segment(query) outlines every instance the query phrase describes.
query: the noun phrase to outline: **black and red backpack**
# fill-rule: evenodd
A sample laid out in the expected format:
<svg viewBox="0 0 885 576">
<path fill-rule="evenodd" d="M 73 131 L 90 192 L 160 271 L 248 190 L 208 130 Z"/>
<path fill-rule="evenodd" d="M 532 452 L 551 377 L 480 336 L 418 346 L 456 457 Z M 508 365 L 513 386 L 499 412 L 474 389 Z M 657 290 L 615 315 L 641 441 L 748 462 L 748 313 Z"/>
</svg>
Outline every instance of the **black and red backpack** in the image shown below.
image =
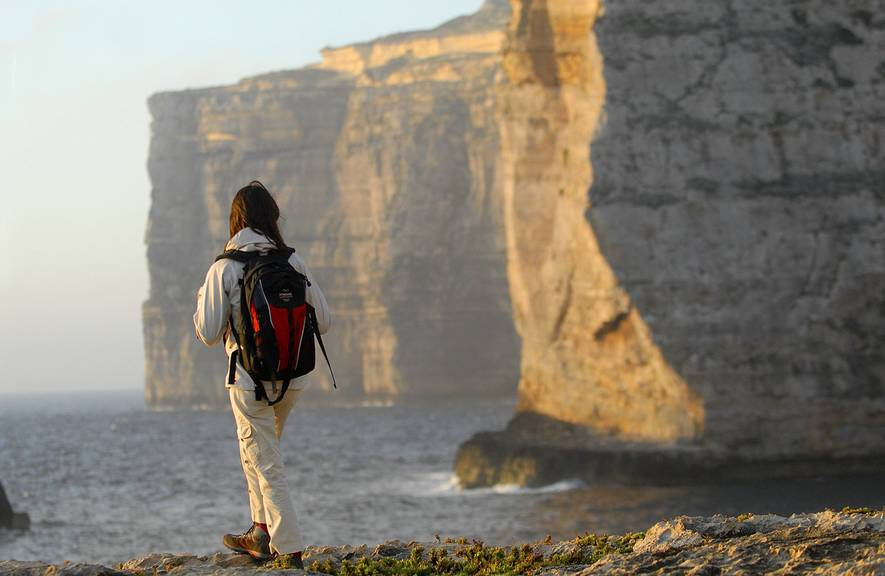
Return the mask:
<svg viewBox="0 0 885 576">
<path fill-rule="evenodd" d="M 244 264 L 244 274 L 239 281 L 241 296 L 239 310 L 231 310 L 230 327 L 239 349 L 231 355 L 228 377 L 228 384 L 234 384 L 236 362 L 239 362 L 255 383 L 257 400 L 266 399 L 271 406 L 281 400 L 293 379 L 311 372 L 315 366 L 315 337 L 318 342 L 332 375 L 333 387 L 338 388 L 318 327 L 315 310 L 306 300 L 307 289 L 310 283 L 306 276 L 293 268 L 288 261 L 294 249 L 285 248 L 262 252 L 226 251 L 215 260 L 230 259 Z M 275 399 L 271 399 L 264 387 L 263 382 L 283 383 L 281 390 Z"/>
</svg>

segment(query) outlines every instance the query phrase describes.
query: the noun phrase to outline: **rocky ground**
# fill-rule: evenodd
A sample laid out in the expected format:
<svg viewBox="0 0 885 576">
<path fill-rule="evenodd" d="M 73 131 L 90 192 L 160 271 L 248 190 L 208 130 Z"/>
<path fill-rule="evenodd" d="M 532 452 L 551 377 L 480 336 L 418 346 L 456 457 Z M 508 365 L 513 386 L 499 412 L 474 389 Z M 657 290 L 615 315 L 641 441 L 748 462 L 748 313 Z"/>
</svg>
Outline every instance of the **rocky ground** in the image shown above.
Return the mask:
<svg viewBox="0 0 885 576">
<path fill-rule="evenodd" d="M 511 574 L 534 574 L 538 576 L 658 574 L 847 574 L 866 575 L 885 574 L 885 510 L 861 510 L 825 511 L 786 517 L 771 515 L 748 515 L 737 517 L 680 517 L 656 524 L 646 532 L 615 537 L 587 535 L 556 544 L 550 541 L 500 548 L 488 547 L 479 542 L 446 540 L 429 543 L 388 542 L 372 549 L 366 546 L 312 547 L 306 551 L 306 573 L 348 575 Z M 49 565 L 41 562 L 0 561 L 0 576 L 204 575 L 221 576 L 292 574 L 303 572 L 276 562 L 261 565 L 239 555 L 185 556 L 154 554 L 112 567 L 84 564 Z"/>
</svg>

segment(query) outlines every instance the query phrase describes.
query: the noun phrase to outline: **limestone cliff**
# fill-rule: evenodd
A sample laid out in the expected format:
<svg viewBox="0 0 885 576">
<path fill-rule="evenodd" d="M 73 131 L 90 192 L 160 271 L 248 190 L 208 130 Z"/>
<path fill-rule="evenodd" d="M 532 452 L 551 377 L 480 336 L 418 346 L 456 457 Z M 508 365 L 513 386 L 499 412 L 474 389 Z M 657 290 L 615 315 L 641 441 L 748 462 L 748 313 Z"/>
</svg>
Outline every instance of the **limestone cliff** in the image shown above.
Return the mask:
<svg viewBox="0 0 885 576">
<path fill-rule="evenodd" d="M 455 20 L 432 31 L 401 34 L 372 42 L 324 51 L 323 63 L 300 70 L 275 73 L 246 79 L 233 86 L 157 94 L 148 101 L 153 118 L 149 170 L 153 186 L 151 214 L 147 237 L 151 292 L 144 306 L 147 403 L 155 407 L 177 407 L 222 402 L 224 363 L 219 350 L 204 350 L 195 342 L 191 321 L 195 291 L 207 268 L 228 237 L 227 215 L 235 190 L 255 177 L 269 186 L 281 205 L 284 237 L 306 258 L 333 307 L 333 329 L 327 340 L 342 390 L 338 397 L 512 393 L 518 376 L 518 341 L 511 320 L 500 196 L 495 191 L 498 136 L 493 93 L 500 66 L 499 52 L 509 11 L 506 1 L 489 0 L 477 14 Z M 313 378 L 327 378 L 322 369 Z"/>
<path fill-rule="evenodd" d="M 608 89 L 605 126 L 591 147 L 595 173 L 588 219 L 622 285 L 650 327 L 663 354 L 692 390 L 703 398 L 705 440 L 748 456 L 882 454 L 885 449 L 885 258 L 885 152 L 882 147 L 885 134 L 885 4 L 881 0 L 754 2 L 665 3 L 611 2 L 597 29 Z"/>
<path fill-rule="evenodd" d="M 881 468 L 885 455 L 885 221 L 883 130 L 885 114 L 885 28 L 881 0 L 770 2 L 598 0 L 514 0 L 498 101 L 509 281 L 515 321 L 523 343 L 518 415 L 505 433 L 479 435 L 460 450 L 457 469 L 466 485 L 506 481 L 532 482 L 557 474 L 606 475 L 594 458 L 648 475 L 670 454 L 674 470 L 689 460 L 705 469 L 733 458 L 756 460 L 872 457 Z M 556 450 L 572 467 L 549 459 Z"/>
<path fill-rule="evenodd" d="M 629 437 L 669 440 L 697 437 L 704 422 L 699 399 L 665 361 L 630 298 L 616 278 L 585 219 L 592 173 L 586 147 L 599 125 L 606 95 L 602 61 L 592 29 L 602 6 L 597 2 L 576 1 L 517 4 L 504 64 L 510 86 L 502 87 L 500 101 L 502 136 L 502 172 L 508 246 L 508 268 L 515 319 L 523 344 L 519 410 L 529 410 Z"/>
</svg>

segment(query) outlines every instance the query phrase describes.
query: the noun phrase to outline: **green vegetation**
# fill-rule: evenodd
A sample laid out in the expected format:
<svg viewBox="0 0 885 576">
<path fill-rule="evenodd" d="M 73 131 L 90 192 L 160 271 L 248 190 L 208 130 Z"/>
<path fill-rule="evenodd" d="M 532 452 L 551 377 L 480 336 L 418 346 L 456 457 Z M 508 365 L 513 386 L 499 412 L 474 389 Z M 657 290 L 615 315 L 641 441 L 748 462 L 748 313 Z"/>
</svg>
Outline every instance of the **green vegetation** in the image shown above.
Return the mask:
<svg viewBox="0 0 885 576">
<path fill-rule="evenodd" d="M 620 554 L 631 552 L 635 544 L 644 537 L 644 533 L 633 533 L 617 537 L 600 536 L 592 534 L 586 534 L 577 538 L 573 542 L 577 545 L 571 552 L 556 554 L 545 561 L 545 566 L 562 566 L 580 564 L 593 564 L 605 556 L 615 553 Z"/>
<path fill-rule="evenodd" d="M 618 537 L 612 537 L 586 534 L 556 548 L 566 550 L 545 557 L 536 546 L 490 547 L 477 540 L 470 543 L 462 539 L 457 541 L 446 540 L 446 544 L 458 544 L 454 549 L 434 548 L 427 550 L 422 546 L 411 546 L 409 556 L 405 558 L 379 557 L 364 557 L 351 561 L 345 560 L 339 565 L 332 561 L 314 562 L 309 565 L 310 570 L 336 576 L 429 576 L 433 575 L 478 576 L 532 574 L 542 568 L 560 566 L 591 564 L 609 554 L 630 552 L 637 541 L 643 537 L 642 532 Z"/>
<path fill-rule="evenodd" d="M 265 564 L 265 568 L 280 569 L 294 569 L 298 567 L 295 564 L 294 559 L 292 554 L 286 554 L 281 556 L 277 556 L 273 559 Z"/>
<path fill-rule="evenodd" d="M 841 513 L 848 514 L 859 514 L 870 515 L 885 512 L 885 508 L 879 510 L 866 507 L 858 507 L 854 508 L 845 506 L 841 511 Z"/>
</svg>

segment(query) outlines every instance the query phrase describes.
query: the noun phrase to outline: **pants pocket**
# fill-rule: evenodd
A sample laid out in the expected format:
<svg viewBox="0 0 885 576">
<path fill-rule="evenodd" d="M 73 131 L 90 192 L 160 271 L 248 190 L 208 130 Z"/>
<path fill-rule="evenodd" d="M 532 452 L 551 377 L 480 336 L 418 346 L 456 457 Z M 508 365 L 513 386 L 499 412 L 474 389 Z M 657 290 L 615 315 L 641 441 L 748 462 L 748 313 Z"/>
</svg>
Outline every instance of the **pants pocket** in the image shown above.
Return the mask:
<svg viewBox="0 0 885 576">
<path fill-rule="evenodd" d="M 251 424 L 247 422 L 237 424 L 237 436 L 240 441 L 245 441 L 254 436 L 254 430 Z"/>
</svg>

